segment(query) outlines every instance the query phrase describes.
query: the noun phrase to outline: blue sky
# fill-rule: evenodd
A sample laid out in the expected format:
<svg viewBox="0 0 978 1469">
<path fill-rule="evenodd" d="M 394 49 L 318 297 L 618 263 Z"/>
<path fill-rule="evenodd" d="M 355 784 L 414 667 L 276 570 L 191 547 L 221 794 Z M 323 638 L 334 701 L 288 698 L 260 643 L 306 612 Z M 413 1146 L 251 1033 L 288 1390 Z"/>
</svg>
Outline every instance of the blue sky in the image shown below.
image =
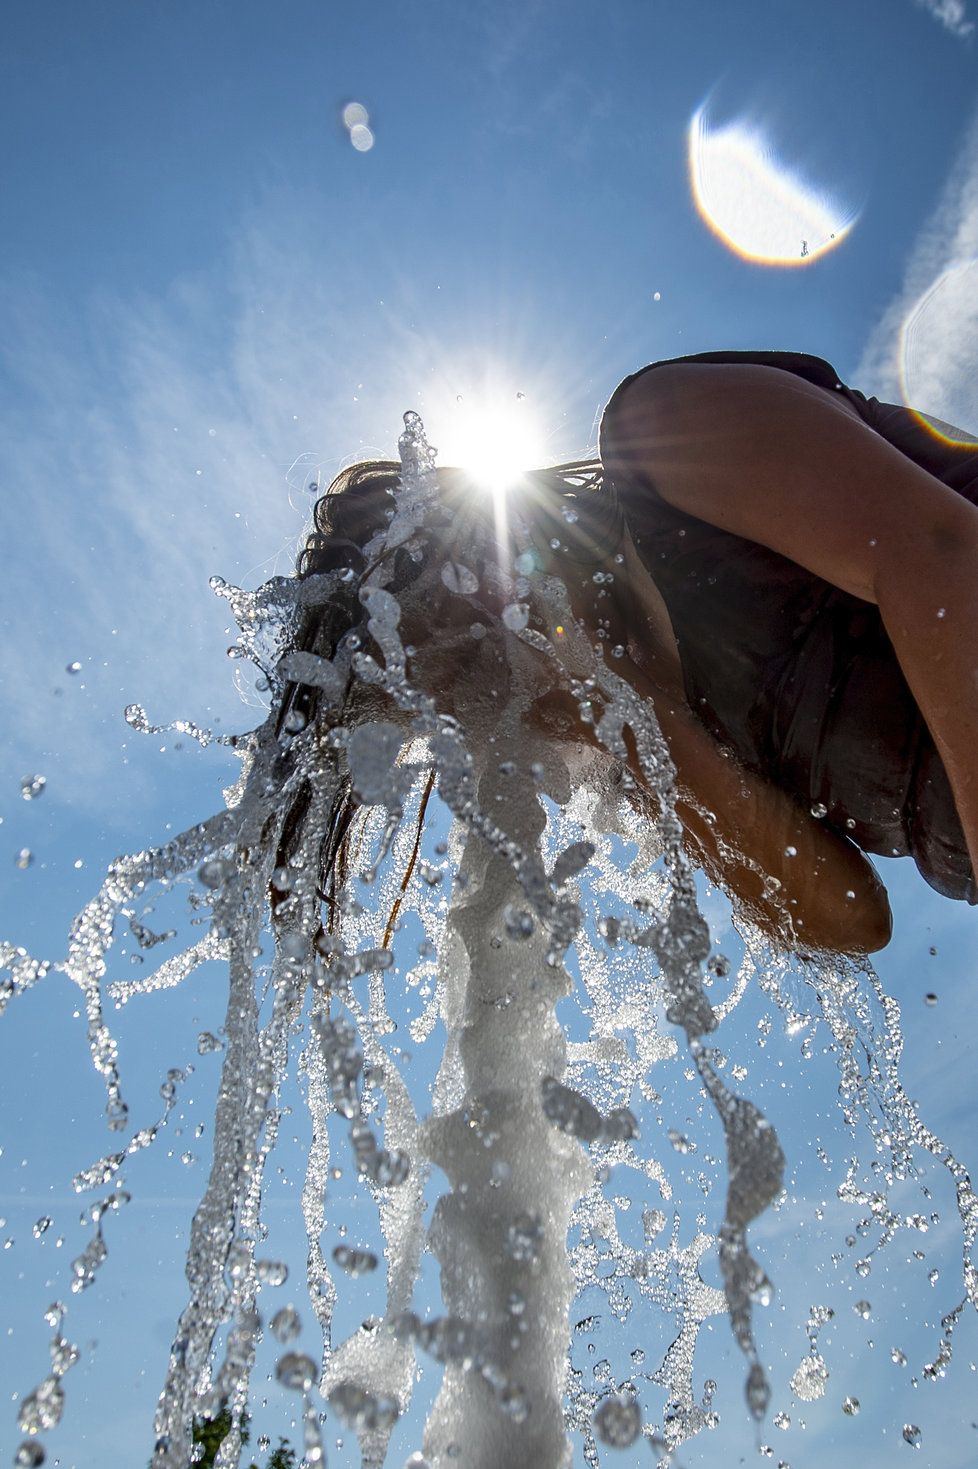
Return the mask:
<svg viewBox="0 0 978 1469">
<path fill-rule="evenodd" d="M 594 449 L 596 416 L 619 380 L 649 360 L 713 348 L 780 347 L 825 355 L 854 387 L 894 399 L 909 372 L 921 407 L 977 430 L 978 80 L 974 2 L 895 0 L 660 4 L 653 0 L 494 0 L 489 6 L 301 3 L 89 1 L 82 7 L 38 1 L 10 9 L 0 65 L 0 124 L 6 171 L 0 202 L 0 303 L 3 602 L 0 833 L 2 936 L 57 958 L 70 919 L 116 852 L 143 847 L 215 808 L 232 768 L 220 752 L 131 733 L 121 710 L 138 699 L 157 723 L 182 716 L 241 730 L 260 718 L 257 696 L 234 686 L 225 608 L 207 589 L 212 573 L 250 586 L 289 567 L 311 503 L 305 485 L 368 453 L 393 454 L 402 411 L 419 407 L 435 442 L 451 437 L 454 402 L 525 394 L 550 460 Z M 40 1317 L 67 1263 L 29 1228 L 45 1209 L 78 1235 L 67 1179 L 106 1146 L 100 1099 L 66 983 L 54 978 L 5 1014 L 0 1029 L 7 1101 L 0 1127 L 0 1240 L 0 1294 L 15 1303 L 0 1379 L 23 1391 L 43 1372 L 47 1334 Z M 69 1377 L 65 1426 L 51 1440 L 64 1465 L 95 1466 L 120 1433 L 132 1463 L 143 1462 L 179 1280 L 180 1236 L 195 1188 L 177 1163 L 142 1175 L 140 1222 L 120 1216 L 104 1280 L 77 1303 L 77 1331 L 107 1342 Z M 906 1010 L 908 1088 L 950 1145 L 966 1157 L 974 1132 L 974 913 L 939 900 L 909 871 L 883 864 L 895 898 L 896 939 L 877 967 Z M 693 199 L 687 153 L 691 119 L 705 105 L 715 148 L 737 136 L 854 223 L 837 246 L 804 266 L 751 263 L 707 226 Z M 828 1449 L 887 1463 L 900 1404 L 886 1350 L 852 1360 L 862 1383 L 878 1382 L 878 1412 L 831 1415 L 780 1451 L 796 1468 Z M 193 1052 L 194 1018 L 220 1013 L 199 976 L 195 991 L 125 1018 L 128 1064 L 145 1081 L 147 1118 L 159 1078 Z M 950 1379 L 913 1395 L 927 1465 L 969 1465 L 975 1322 L 966 1321 Z M 351 99 L 368 108 L 375 146 L 356 152 L 339 114 Z M 727 1453 L 753 1451 L 732 1397 L 724 1421 Z M 136 1236 L 149 1261 L 165 1260 L 136 1299 Z M 48 781 L 40 800 L 20 801 L 20 777 L 40 771 Z M 105 1438 L 113 1382 L 125 1396 L 124 1421 Z M 207 1117 L 207 1065 L 199 1064 L 194 1112 Z M 13 1451 L 13 1412 L 0 1404 L 0 1444 Z M 688 1463 L 715 1463 L 717 1438 L 689 1450 Z M 26 845 L 36 856 L 25 872 L 12 859 Z"/>
</svg>

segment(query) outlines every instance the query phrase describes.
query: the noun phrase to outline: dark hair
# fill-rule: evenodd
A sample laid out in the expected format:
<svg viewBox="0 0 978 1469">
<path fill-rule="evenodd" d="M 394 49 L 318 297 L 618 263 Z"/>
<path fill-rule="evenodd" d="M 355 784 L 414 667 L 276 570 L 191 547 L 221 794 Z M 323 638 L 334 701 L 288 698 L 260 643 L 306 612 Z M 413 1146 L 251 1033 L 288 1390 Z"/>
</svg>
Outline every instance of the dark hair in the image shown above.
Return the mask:
<svg viewBox="0 0 978 1469">
<path fill-rule="evenodd" d="M 598 460 L 578 460 L 524 473 L 513 497 L 527 523 L 533 540 L 540 546 L 559 539 L 561 551 L 578 564 L 603 564 L 619 550 L 624 535 L 624 518 L 615 489 L 605 478 Z M 348 566 L 357 573 L 366 568 L 362 549 L 390 515 L 393 494 L 400 480 L 401 467 L 396 461 L 364 461 L 342 470 L 313 508 L 314 525 L 297 560 L 297 575 L 303 577 Z M 437 471 L 448 526 L 452 517 L 460 514 L 463 520 L 486 519 L 485 495 L 471 475 L 462 470 L 447 468 Z"/>
<path fill-rule="evenodd" d="M 296 561 L 299 579 L 347 569 L 352 573 L 322 606 L 311 607 L 296 629 L 294 648 L 332 658 L 342 637 L 356 630 L 367 618 L 357 596 L 364 572 L 368 571 L 366 548 L 375 534 L 384 528 L 394 510 L 393 496 L 401 480 L 401 465 L 393 460 L 360 461 L 341 472 L 314 506 L 312 528 Z M 514 491 L 514 501 L 543 560 L 551 558 L 553 545 L 579 569 L 606 564 L 623 544 L 624 520 L 617 496 L 604 478 L 599 461 L 580 460 L 526 473 Z M 438 469 L 439 502 L 429 512 L 426 524 L 445 528 L 444 548 L 450 556 L 452 539 L 478 524 L 495 532 L 491 499 L 465 470 Z M 319 893 L 331 911 L 347 865 L 349 839 L 357 807 L 347 788 L 334 804 L 320 846 Z M 288 716 L 298 716 L 299 728 L 315 718 L 320 698 L 314 688 L 293 684 L 284 690 L 276 724 L 279 735 L 288 730 Z M 379 554 L 394 557 L 388 588 L 396 594 L 416 579 L 427 557 L 400 547 Z M 283 825 L 280 865 L 286 859 L 304 821 L 312 792 L 304 782 Z M 273 906 L 283 898 L 273 891 Z"/>
<path fill-rule="evenodd" d="M 327 604 L 308 613 L 297 629 L 295 647 L 331 658 L 340 639 L 366 619 L 357 597 L 359 582 L 368 569 L 365 547 L 394 514 L 393 498 L 402 477 L 398 461 L 378 460 L 358 462 L 341 471 L 313 508 L 313 526 L 296 561 L 299 579 L 342 569 L 351 571 L 346 591 L 333 594 Z M 626 527 L 619 499 L 597 460 L 577 460 L 524 473 L 512 490 L 512 500 L 544 562 L 550 560 L 558 546 L 560 557 L 579 569 L 606 565 L 622 546 Z M 450 556 L 452 543 L 477 526 L 493 533 L 484 540 L 490 546 L 496 537 L 492 501 L 478 481 L 465 470 L 447 467 L 436 470 L 440 501 L 429 512 L 426 524 L 445 530 L 443 548 Z M 428 555 L 400 547 L 380 555 L 393 557 L 392 575 L 386 584 L 394 594 L 405 589 L 419 575 Z M 300 701 L 305 715 L 311 718 L 317 702 L 312 691 L 291 688 L 283 701 L 280 727 L 286 711 Z M 475 568 L 481 580 L 486 561 Z"/>
<path fill-rule="evenodd" d="M 374 532 L 385 524 L 384 510 L 393 509 L 391 497 L 399 481 L 401 468 L 396 461 L 366 461 L 349 466 L 335 478 L 324 495 L 316 501 L 313 512 L 314 525 L 297 560 L 297 573 L 300 578 L 348 566 L 356 572 L 364 567 L 363 548 Z"/>
</svg>

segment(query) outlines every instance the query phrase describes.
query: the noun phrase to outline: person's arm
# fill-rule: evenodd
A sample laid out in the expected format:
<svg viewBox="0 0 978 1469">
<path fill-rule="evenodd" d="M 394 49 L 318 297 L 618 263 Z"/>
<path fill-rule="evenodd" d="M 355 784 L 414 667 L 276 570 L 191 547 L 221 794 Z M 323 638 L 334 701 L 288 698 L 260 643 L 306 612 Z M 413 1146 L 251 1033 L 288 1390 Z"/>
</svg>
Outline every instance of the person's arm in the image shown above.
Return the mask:
<svg viewBox="0 0 978 1469">
<path fill-rule="evenodd" d="M 687 855 L 770 937 L 783 946 L 863 955 L 884 948 L 891 936 L 892 920 L 885 888 L 869 860 L 854 844 L 829 829 L 779 788 L 749 771 L 723 750 L 683 703 L 657 687 L 629 657 L 618 660 L 615 669 L 653 708 L 676 768 L 678 789 L 677 812 L 684 827 Z M 599 747 L 593 727 L 582 723 L 573 697 L 550 690 L 536 704 L 533 715 L 543 728 L 566 744 Z M 626 735 L 636 808 L 653 821 L 658 813 L 659 803 Z"/>
<path fill-rule="evenodd" d="M 655 709 L 676 768 L 679 793 L 676 809 L 686 831 L 689 855 L 771 936 L 791 948 L 813 948 L 853 954 L 872 953 L 886 946 L 892 934 L 892 917 L 884 884 L 865 855 L 851 842 L 836 834 L 775 785 L 741 766 L 732 755 L 727 755 L 684 705 L 669 706 L 660 701 Z"/>
<path fill-rule="evenodd" d="M 890 937 L 890 916 L 885 891 L 871 864 L 854 845 L 830 831 L 782 791 L 724 756 L 719 745 L 691 714 L 681 695 L 656 681 L 627 654 L 615 661 L 614 670 L 653 706 L 677 769 L 680 794 L 678 813 L 684 825 L 690 858 L 745 908 L 749 916 L 781 944 L 864 954 L 883 947 Z M 448 593 L 434 562 L 428 577 L 415 585 L 402 614 L 400 633 L 410 646 L 411 681 L 434 697 L 441 712 L 455 714 L 454 693 L 460 660 L 471 656 L 471 609 L 467 601 Z M 575 698 L 553 688 L 542 664 L 542 691 L 529 716 L 560 744 L 598 746 L 594 726 L 583 724 Z M 635 782 L 634 803 L 653 820 L 657 803 L 633 751 L 630 767 Z"/>
<path fill-rule="evenodd" d="M 649 477 L 664 500 L 701 520 L 771 548 L 845 591 L 877 605 L 903 671 L 946 767 L 973 866 L 978 872 L 978 510 L 867 427 L 848 402 L 791 374 L 768 366 L 691 364 L 664 366 L 637 378 L 621 395 L 607 457 Z"/>
</svg>

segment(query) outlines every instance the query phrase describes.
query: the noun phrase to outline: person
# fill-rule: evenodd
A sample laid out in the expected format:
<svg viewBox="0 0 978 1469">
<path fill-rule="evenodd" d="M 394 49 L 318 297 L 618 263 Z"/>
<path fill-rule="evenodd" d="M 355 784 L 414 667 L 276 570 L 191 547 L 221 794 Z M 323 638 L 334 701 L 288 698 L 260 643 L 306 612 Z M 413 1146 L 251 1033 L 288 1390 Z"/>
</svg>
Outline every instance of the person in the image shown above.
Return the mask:
<svg viewBox="0 0 978 1469">
<path fill-rule="evenodd" d="M 978 902 L 978 441 L 844 386 L 829 363 L 806 354 L 721 352 L 656 362 L 621 383 L 602 416 L 599 459 L 528 473 L 511 494 L 534 543 L 534 573 L 560 575 L 577 618 L 606 646 L 614 670 L 652 704 L 677 772 L 678 804 L 689 855 L 769 934 L 790 946 L 859 954 L 885 947 L 893 927 L 886 889 L 867 855 L 911 856 L 928 884 L 951 899 Z M 315 508 L 315 526 L 299 560 L 302 577 L 346 563 L 362 571 L 365 545 L 389 512 L 399 466 L 379 461 L 344 470 Z M 422 599 L 426 614 L 410 628 L 414 673 L 450 713 L 453 678 L 473 619 L 435 575 Z M 485 496 L 459 471 L 438 470 L 442 566 L 465 526 L 487 513 Z M 554 738 L 580 746 L 596 739 L 570 694 L 547 685 L 533 713 Z M 329 628 L 318 611 L 307 619 L 299 645 L 328 650 L 352 623 L 334 610 Z M 654 820 L 656 796 L 631 749 L 632 796 Z M 423 574 L 402 552 L 392 591 Z M 486 608 L 498 614 L 486 569 L 476 568 Z"/>
</svg>

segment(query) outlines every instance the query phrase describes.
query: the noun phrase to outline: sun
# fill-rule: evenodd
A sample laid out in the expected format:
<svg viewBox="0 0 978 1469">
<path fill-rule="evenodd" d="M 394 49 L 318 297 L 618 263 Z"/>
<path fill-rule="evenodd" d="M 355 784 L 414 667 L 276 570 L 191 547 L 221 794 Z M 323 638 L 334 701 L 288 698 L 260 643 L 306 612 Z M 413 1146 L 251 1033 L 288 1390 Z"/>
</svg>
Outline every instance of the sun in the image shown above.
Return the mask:
<svg viewBox="0 0 978 1469">
<path fill-rule="evenodd" d="M 489 395 L 476 396 L 460 395 L 438 426 L 438 460 L 440 464 L 465 469 L 472 479 L 495 495 L 503 495 L 516 484 L 526 470 L 538 467 L 543 463 L 545 454 L 544 436 L 538 419 L 523 392 L 502 390 Z"/>
</svg>

